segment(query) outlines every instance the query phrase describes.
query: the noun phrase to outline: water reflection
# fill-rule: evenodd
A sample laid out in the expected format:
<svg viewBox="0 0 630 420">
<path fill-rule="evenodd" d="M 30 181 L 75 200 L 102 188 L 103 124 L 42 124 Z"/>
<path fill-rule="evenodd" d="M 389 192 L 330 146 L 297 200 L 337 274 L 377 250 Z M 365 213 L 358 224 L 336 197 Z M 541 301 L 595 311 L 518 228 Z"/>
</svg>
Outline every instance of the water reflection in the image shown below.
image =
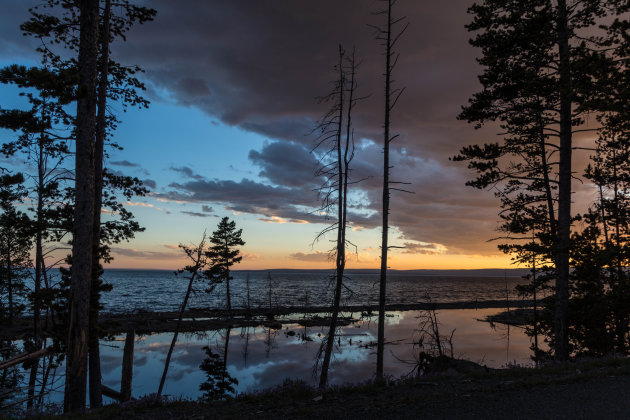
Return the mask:
<svg viewBox="0 0 630 420">
<path fill-rule="evenodd" d="M 286 323 L 281 329 L 262 327 L 249 327 L 182 334 L 174 350 L 163 394 L 177 397 L 200 398 L 208 389 L 200 390 L 200 384 L 219 384 L 225 393 L 233 390 L 237 392 L 255 391 L 280 384 L 286 378 L 301 380 L 314 385 L 313 368 L 318 349 L 326 333 L 325 328 Z M 449 334 L 455 328 L 453 339 L 455 356 L 495 368 L 503 367 L 509 364 L 531 365 L 530 340 L 521 328 L 477 321 L 497 313 L 497 309 L 476 310 L 442 310 L 437 313 L 441 331 Z M 359 321 L 340 327 L 329 375 L 329 384 L 354 383 L 372 379 L 375 371 L 375 347 L 377 328 L 376 317 L 367 315 Z M 413 361 L 417 351 L 416 343 L 421 311 L 388 312 L 386 333 L 385 372 L 395 378 L 408 374 L 414 368 L 408 363 Z M 162 333 L 137 337 L 133 357 L 133 383 L 132 396 L 137 397 L 153 393 L 157 388 L 173 333 Z M 102 341 L 101 347 L 103 383 L 113 389 L 120 389 L 125 336 L 121 336 L 112 341 Z M 61 402 L 63 398 L 61 391 L 47 395 L 51 401 Z"/>
</svg>

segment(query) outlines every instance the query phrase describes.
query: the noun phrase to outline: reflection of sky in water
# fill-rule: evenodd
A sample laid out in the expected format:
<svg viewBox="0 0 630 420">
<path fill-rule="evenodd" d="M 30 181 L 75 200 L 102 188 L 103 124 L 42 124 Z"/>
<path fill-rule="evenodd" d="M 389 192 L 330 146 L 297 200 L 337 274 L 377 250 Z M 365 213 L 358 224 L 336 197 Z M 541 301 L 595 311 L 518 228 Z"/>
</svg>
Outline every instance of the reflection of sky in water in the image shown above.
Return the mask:
<svg viewBox="0 0 630 420">
<path fill-rule="evenodd" d="M 316 355 L 327 327 L 305 327 L 294 324 L 284 326 L 282 330 L 274 331 L 259 327 L 231 329 L 227 357 L 228 373 L 239 381 L 237 392 L 258 390 L 281 384 L 285 378 L 302 380 L 314 385 L 313 368 Z M 530 339 L 518 328 L 502 326 L 498 324 L 494 330 L 488 323 L 476 321 L 498 312 L 497 308 L 477 310 L 438 310 L 441 335 L 449 335 L 454 328 L 454 350 L 456 356 L 493 367 L 501 367 L 509 363 L 530 364 Z M 376 347 L 368 344 L 376 343 L 377 317 L 373 317 L 341 328 L 335 342 L 336 352 L 332 361 L 329 376 L 331 385 L 369 380 L 374 376 Z M 207 346 L 220 355 L 224 355 L 226 330 L 195 334 L 181 333 L 173 353 L 163 393 L 175 397 L 196 398 L 200 396 L 199 385 L 206 380 L 206 374 L 198 368 L 205 356 L 203 347 Z M 414 342 L 418 337 L 419 311 L 393 312 L 387 319 L 386 341 L 393 343 L 385 347 L 385 373 L 398 378 L 410 372 L 413 366 L 404 362 L 414 359 Z M 137 397 L 157 391 L 172 333 L 161 333 L 137 338 L 135 345 L 133 387 L 133 395 Z M 115 341 L 103 341 L 101 347 L 103 383 L 114 389 L 120 389 L 124 336 L 118 336 Z M 61 393 L 52 399 L 63 399 Z"/>
</svg>

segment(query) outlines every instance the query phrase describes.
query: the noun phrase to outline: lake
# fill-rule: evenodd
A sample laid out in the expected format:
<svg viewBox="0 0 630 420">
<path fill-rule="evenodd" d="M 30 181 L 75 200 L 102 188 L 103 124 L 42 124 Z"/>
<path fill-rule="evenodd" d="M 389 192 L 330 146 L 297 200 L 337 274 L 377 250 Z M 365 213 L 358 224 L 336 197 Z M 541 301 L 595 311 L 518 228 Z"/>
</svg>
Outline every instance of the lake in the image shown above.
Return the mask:
<svg viewBox="0 0 630 420">
<path fill-rule="evenodd" d="M 227 373 L 238 381 L 236 393 L 258 391 L 281 384 L 285 379 L 300 380 L 313 386 L 317 384 L 313 371 L 316 355 L 326 331 L 326 327 L 305 327 L 294 323 L 277 330 L 261 327 L 236 329 L 180 334 L 171 362 L 163 394 L 173 397 L 195 399 L 203 395 L 198 386 L 209 378 L 199 366 L 207 355 L 203 348 L 207 347 L 226 362 Z M 515 364 L 531 366 L 530 340 L 521 328 L 490 324 L 479 320 L 502 311 L 497 309 L 438 310 L 438 317 L 441 334 L 450 335 L 452 331 L 454 355 L 495 369 Z M 330 384 L 356 383 L 373 379 L 375 368 L 375 346 L 377 330 L 377 316 L 372 316 L 340 328 L 336 349 L 329 373 Z M 423 311 L 387 312 L 386 329 L 385 374 L 393 378 L 399 378 L 412 373 L 418 352 L 419 324 Z M 156 393 L 173 333 L 161 333 L 136 337 L 134 358 L 133 397 Z M 103 383 L 117 391 L 120 387 L 123 348 L 125 336 L 116 336 L 113 341 L 101 340 L 101 352 Z M 62 362 L 55 374 L 56 381 L 43 401 L 50 404 L 59 403 L 63 400 L 63 377 L 64 367 Z M 24 371 L 21 388 L 25 387 L 28 376 Z"/>
</svg>

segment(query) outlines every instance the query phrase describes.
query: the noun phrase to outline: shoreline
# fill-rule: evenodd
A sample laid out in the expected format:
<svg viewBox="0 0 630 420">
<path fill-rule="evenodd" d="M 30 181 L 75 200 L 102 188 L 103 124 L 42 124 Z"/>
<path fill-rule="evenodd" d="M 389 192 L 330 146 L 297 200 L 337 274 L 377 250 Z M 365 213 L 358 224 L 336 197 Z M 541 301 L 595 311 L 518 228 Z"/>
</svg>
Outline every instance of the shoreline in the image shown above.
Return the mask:
<svg viewBox="0 0 630 420">
<path fill-rule="evenodd" d="M 214 309 L 192 308 L 186 311 L 180 327 L 180 332 L 191 332 L 232 328 L 261 326 L 273 329 L 280 329 L 287 324 L 298 324 L 304 326 L 329 326 L 330 318 L 322 315 L 330 312 L 330 307 L 320 306 L 292 306 L 294 307 L 237 309 L 233 309 L 231 318 L 225 309 Z M 102 326 L 108 334 L 120 334 L 133 330 L 139 334 L 174 332 L 180 311 L 155 312 L 151 311 L 135 311 L 133 312 L 101 312 L 100 319 Z M 467 309 L 506 309 L 509 303 L 505 300 L 484 300 L 477 301 L 441 302 L 406 304 L 394 304 L 386 305 L 386 311 L 450 310 Z M 352 305 L 340 307 L 340 312 L 345 315 L 339 318 L 340 325 L 346 325 L 365 317 L 375 316 L 378 312 L 378 305 Z M 15 320 L 14 326 L 5 328 L 0 333 L 0 339 L 18 340 L 30 336 L 32 325 L 32 317 L 24 317 Z M 509 301 L 510 309 L 533 307 L 533 300 Z"/>
</svg>

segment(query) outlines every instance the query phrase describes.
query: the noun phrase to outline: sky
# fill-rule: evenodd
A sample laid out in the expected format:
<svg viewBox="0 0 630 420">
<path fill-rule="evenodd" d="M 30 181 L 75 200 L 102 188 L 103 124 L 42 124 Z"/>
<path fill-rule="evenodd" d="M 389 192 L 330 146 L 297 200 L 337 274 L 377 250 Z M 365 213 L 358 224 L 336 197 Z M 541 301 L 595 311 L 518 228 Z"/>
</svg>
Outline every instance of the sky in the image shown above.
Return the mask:
<svg viewBox="0 0 630 420">
<path fill-rule="evenodd" d="M 369 25 L 383 25 L 384 17 L 373 14 L 383 6 L 380 0 L 291 0 L 186 1 L 155 0 L 143 2 L 157 10 L 156 20 L 131 29 L 125 41 L 112 45 L 112 57 L 124 64 L 142 66 L 150 109 L 124 111 L 118 103 L 109 106 L 122 122 L 113 137 L 125 150 L 108 152 L 106 168 L 143 179 L 152 192 L 125 203 L 146 230 L 133 240 L 113 246 L 114 268 L 177 268 L 185 262 L 177 244 L 196 244 L 205 230 L 212 233 L 221 217 L 228 216 L 243 230 L 243 260 L 238 269 L 327 268 L 335 264 L 329 257 L 333 235 L 314 242 L 318 233 L 333 221 L 316 211 L 320 202 L 316 189 L 320 182 L 315 176 L 314 138 L 310 133 L 327 107 L 316 100 L 330 91 L 339 43 L 348 51 L 355 47 L 359 59 L 358 94 L 367 97 L 356 106 L 354 118 L 357 147 L 351 177 L 362 181 L 352 185 L 349 239 L 354 245 L 348 268 L 378 268 L 380 263 L 382 173 L 384 54 Z M 394 14 L 405 17 L 410 25 L 398 43 L 399 60 L 394 75 L 395 87 L 406 88 L 392 115 L 392 130 L 401 136 L 392 144 L 392 180 L 410 182 L 411 194 L 393 192 L 390 217 L 392 250 L 388 263 L 394 269 L 509 268 L 511 259 L 497 250 L 498 203 L 491 191 L 480 191 L 464 185 L 473 175 L 464 164 L 448 161 L 465 145 L 498 140 L 496 126 L 477 129 L 456 117 L 473 93 L 481 89 L 477 76 L 482 70 L 475 60 L 478 53 L 468 42 L 469 0 L 432 1 L 399 0 Z M 0 66 L 15 63 L 37 64 L 36 42 L 20 35 L 19 24 L 28 18 L 27 9 L 38 0 L 3 0 L 0 21 Z M 0 86 L 0 107 L 7 108 L 21 104 L 15 90 Z M 3 142 L 11 138 L 10 133 L 0 132 Z"/>
</svg>

